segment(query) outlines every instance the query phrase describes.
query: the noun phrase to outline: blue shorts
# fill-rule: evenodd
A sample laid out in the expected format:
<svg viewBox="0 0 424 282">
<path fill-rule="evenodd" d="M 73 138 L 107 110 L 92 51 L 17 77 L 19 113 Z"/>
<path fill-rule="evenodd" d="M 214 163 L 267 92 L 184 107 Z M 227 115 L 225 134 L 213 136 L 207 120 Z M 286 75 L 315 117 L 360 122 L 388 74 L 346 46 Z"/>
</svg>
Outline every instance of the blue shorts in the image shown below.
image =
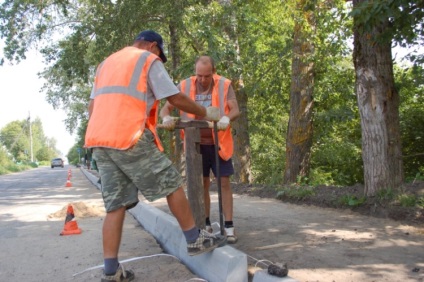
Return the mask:
<svg viewBox="0 0 424 282">
<path fill-rule="evenodd" d="M 209 177 L 211 168 L 213 173 L 216 177 L 216 164 L 215 149 L 215 145 L 200 145 L 200 152 L 202 156 L 203 172 L 203 177 Z M 231 157 L 229 160 L 225 161 L 220 157 L 219 158 L 220 175 L 221 177 L 225 176 L 229 176 L 234 174 L 234 170 Z"/>
</svg>

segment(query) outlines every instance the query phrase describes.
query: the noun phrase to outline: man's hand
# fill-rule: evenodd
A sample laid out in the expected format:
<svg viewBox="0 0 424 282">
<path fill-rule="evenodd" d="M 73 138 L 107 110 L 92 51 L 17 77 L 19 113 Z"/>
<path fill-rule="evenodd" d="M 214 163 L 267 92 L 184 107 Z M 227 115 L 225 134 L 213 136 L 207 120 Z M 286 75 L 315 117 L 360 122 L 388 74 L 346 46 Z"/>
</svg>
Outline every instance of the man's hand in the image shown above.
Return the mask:
<svg viewBox="0 0 424 282">
<path fill-rule="evenodd" d="M 168 115 L 166 116 L 162 119 L 162 124 L 163 128 L 167 129 L 168 130 L 174 130 L 175 128 L 176 122 L 174 118 Z"/>
<path fill-rule="evenodd" d="M 215 121 L 219 121 L 220 117 L 220 112 L 218 107 L 207 107 L 206 110 L 206 116 L 204 117 L 206 120 Z"/>
<path fill-rule="evenodd" d="M 217 129 L 220 130 L 226 130 L 228 128 L 230 121 L 229 117 L 228 116 L 224 116 L 218 121 L 217 125 Z"/>
</svg>

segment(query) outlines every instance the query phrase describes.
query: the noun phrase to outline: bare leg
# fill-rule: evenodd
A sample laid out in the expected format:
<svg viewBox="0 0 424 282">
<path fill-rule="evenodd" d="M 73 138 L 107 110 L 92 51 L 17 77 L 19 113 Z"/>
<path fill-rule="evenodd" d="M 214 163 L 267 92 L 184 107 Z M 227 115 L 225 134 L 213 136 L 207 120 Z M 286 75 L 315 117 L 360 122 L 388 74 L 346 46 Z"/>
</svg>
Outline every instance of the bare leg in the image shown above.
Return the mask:
<svg viewBox="0 0 424 282">
<path fill-rule="evenodd" d="M 189 203 L 182 187 L 180 187 L 174 192 L 166 197 L 167 199 L 168 205 L 171 211 L 179 223 L 180 226 L 183 231 L 189 230 L 195 227 L 195 223 Z"/>
<path fill-rule="evenodd" d="M 205 211 L 205 215 L 206 217 L 210 217 L 210 196 L 209 192 L 210 182 L 210 177 L 203 177 L 204 198 Z"/>
<path fill-rule="evenodd" d="M 107 213 L 104 221 L 102 230 L 103 236 L 103 246 L 104 258 L 117 258 L 119 250 L 121 239 L 122 234 L 123 224 L 125 217 L 125 212 L 127 208 L 123 207 L 116 210 Z"/>
<path fill-rule="evenodd" d="M 221 186 L 222 200 L 223 212 L 225 220 L 226 221 L 232 221 L 233 219 L 233 199 L 232 190 L 230 184 L 230 180 L 229 176 L 223 176 L 225 177 L 221 177 Z"/>
</svg>

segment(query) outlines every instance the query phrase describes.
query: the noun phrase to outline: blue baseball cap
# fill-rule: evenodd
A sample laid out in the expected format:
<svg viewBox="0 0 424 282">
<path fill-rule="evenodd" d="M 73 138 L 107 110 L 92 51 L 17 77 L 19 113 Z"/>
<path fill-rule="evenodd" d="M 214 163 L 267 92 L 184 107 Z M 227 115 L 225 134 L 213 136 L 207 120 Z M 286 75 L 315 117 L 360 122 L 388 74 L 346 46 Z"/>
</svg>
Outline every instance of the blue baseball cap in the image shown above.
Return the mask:
<svg viewBox="0 0 424 282">
<path fill-rule="evenodd" d="M 135 41 L 142 41 L 140 40 L 151 42 L 156 42 L 161 52 L 159 56 L 164 64 L 167 60 L 167 59 L 163 51 L 163 40 L 161 36 L 159 34 L 152 30 L 143 30 L 135 39 Z"/>
</svg>

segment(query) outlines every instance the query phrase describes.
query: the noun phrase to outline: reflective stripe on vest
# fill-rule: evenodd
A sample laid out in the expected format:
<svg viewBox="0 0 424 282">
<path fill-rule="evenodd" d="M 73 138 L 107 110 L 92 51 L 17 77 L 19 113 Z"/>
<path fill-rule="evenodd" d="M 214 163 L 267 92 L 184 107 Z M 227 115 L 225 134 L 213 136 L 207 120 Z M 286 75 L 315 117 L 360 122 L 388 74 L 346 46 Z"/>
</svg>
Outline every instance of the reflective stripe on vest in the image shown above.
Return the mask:
<svg viewBox="0 0 424 282">
<path fill-rule="evenodd" d="M 220 111 L 220 117 L 228 114 L 229 110 L 227 102 L 227 97 L 228 91 L 231 81 L 221 76 L 214 74 L 213 77 L 214 82 L 214 86 L 212 90 L 212 106 L 219 107 Z M 218 131 L 219 156 L 224 160 L 229 160 L 233 153 L 233 140 L 231 130 L 231 126 L 227 126 L 229 127 L 224 131 Z M 196 89 L 196 76 L 193 76 L 182 81 L 180 85 L 181 87 L 181 92 L 188 96 L 195 101 Z M 180 115 L 182 119 L 190 120 L 195 118 L 195 115 L 180 111 Z M 212 135 L 215 143 L 215 137 L 213 133 Z"/>
<path fill-rule="evenodd" d="M 147 111 L 147 78 L 149 70 L 152 64 L 158 57 L 152 53 L 132 47 L 127 47 L 109 56 L 104 62 L 99 65 L 96 74 L 96 78 L 94 88 L 94 108 L 87 127 L 85 142 L 86 147 L 104 147 L 125 150 L 133 146 L 141 136 L 144 131 L 145 127 L 149 128 L 155 136 L 155 141 L 161 151 L 162 148 L 155 129 L 157 120 L 157 109 L 158 101 L 155 102 L 149 114 Z"/>
</svg>

